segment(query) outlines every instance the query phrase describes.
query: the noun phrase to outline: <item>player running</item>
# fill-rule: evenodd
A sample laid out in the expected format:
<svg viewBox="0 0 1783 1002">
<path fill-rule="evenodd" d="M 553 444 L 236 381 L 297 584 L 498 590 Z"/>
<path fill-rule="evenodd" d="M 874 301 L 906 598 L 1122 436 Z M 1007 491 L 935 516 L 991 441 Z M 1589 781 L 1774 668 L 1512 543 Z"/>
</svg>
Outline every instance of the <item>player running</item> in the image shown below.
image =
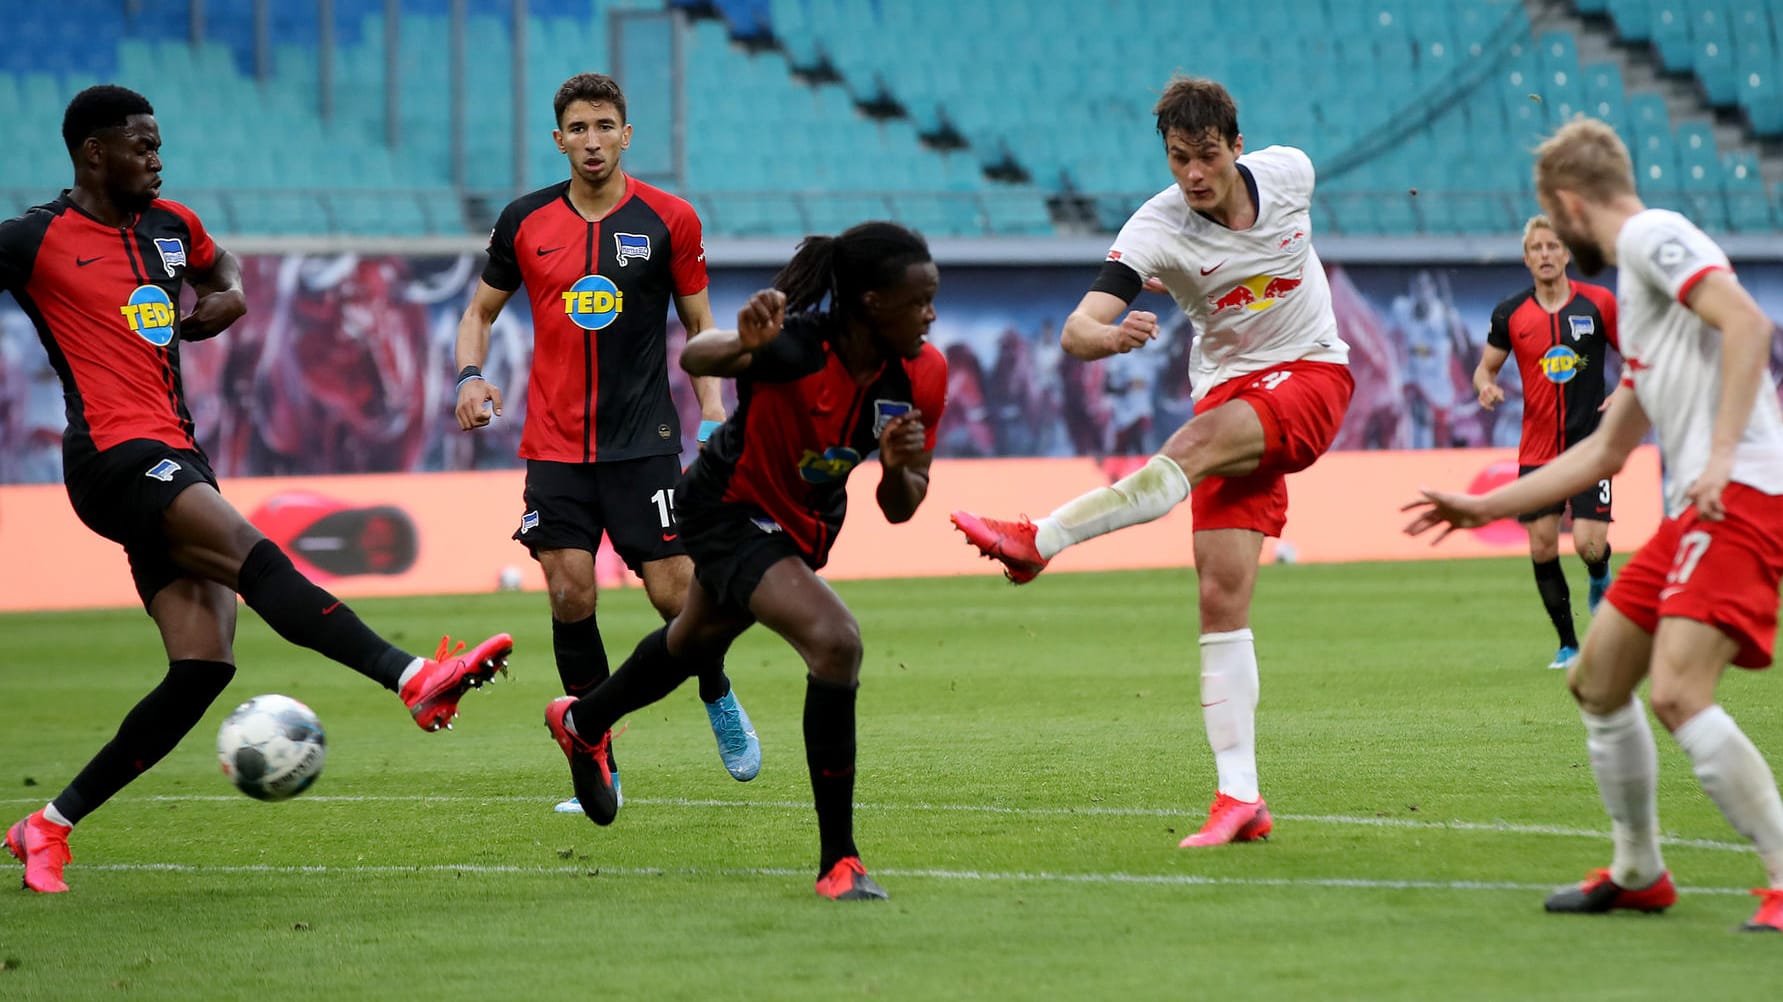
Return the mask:
<svg viewBox="0 0 1783 1002">
<path fill-rule="evenodd" d="M 1612 865 L 1547 898 L 1549 912 L 1663 911 L 1676 901 L 1676 890 L 1660 854 L 1656 798 L 1657 748 L 1635 688 L 1650 675 L 1652 709 L 1689 757 L 1701 785 L 1735 829 L 1755 843 L 1769 880 L 1758 911 L 1742 929 L 1783 932 L 1783 802 L 1765 758 L 1715 699 L 1716 685 L 1727 663 L 1753 670 L 1771 664 L 1783 567 L 1783 415 L 1766 376 L 1772 324 L 1736 279 L 1724 253 L 1687 219 L 1671 211 L 1647 209 L 1637 196 L 1628 150 L 1607 124 L 1580 118 L 1563 127 L 1537 150 L 1536 185 L 1541 205 L 1587 276 L 1615 264 L 1625 325 L 1620 335 L 1625 374 L 1597 431 L 1537 472 L 1479 497 L 1426 490 L 1408 534 L 1472 527 L 1568 498 L 1619 470 L 1650 428 L 1655 428 L 1666 471 L 1665 520 L 1612 584 L 1568 679 L 1586 725 L 1588 754 L 1614 833 Z"/>
<path fill-rule="evenodd" d="M 681 433 L 667 377 L 667 310 L 671 300 L 690 337 L 714 326 L 700 221 L 688 202 L 624 174 L 619 162 L 631 136 L 624 94 L 609 76 L 582 73 L 566 81 L 555 95 L 556 141 L 569 160 L 571 179 L 523 196 L 506 206 L 491 235 L 486 268 L 460 323 L 456 353 L 460 371 L 456 418 L 465 431 L 481 428 L 502 411 L 500 390 L 481 374 L 494 319 L 523 284 L 531 298 L 534 350 L 520 454 L 527 462 L 525 507 L 514 538 L 528 548 L 546 575 L 557 668 L 566 694 L 584 696 L 609 676 L 609 663 L 597 623 L 595 557 L 604 531 L 630 569 L 641 576 L 651 603 L 666 620 L 680 611 L 692 572 L 675 515 Z M 762 762 L 759 741 L 720 664 L 714 662 L 700 676 L 699 688 L 724 765 L 739 782 L 755 778 Z M 724 417 L 719 380 L 696 377 L 693 385 L 703 407 L 702 442 Z M 580 812 L 582 805 L 573 798 L 557 805 L 558 812 Z"/>
<path fill-rule="evenodd" d="M 127 715 L 116 735 L 51 803 L 14 825 L 5 835 L 6 848 L 25 863 L 24 886 L 38 892 L 63 892 L 70 828 L 171 751 L 233 678 L 237 594 L 284 639 L 327 656 L 396 691 L 423 730 L 449 727 L 462 694 L 504 670 L 512 644 L 507 633 L 491 637 L 467 652 L 443 639 L 432 661 L 403 652 L 374 633 L 343 603 L 305 578 L 278 547 L 222 498 L 204 452 L 196 441 L 181 381 L 179 343 L 215 337 L 246 313 L 239 261 L 215 244 L 193 211 L 160 197 L 161 141 L 152 106 L 141 94 L 113 85 L 82 90 L 66 108 L 62 133 L 74 167 L 74 185 L 57 199 L 0 225 L 0 289 L 11 292 L 35 325 L 65 390 L 67 424 L 63 439 L 65 482 L 75 512 L 91 530 L 123 545 L 138 594 L 159 629 L 170 663 L 167 677 Z M 182 288 L 189 281 L 199 295 L 191 313 L 178 314 Z"/>
<path fill-rule="evenodd" d="M 1254 735 L 1259 683 L 1249 612 L 1263 539 L 1281 534 L 1287 511 L 1286 475 L 1306 468 L 1328 449 L 1342 422 L 1353 387 L 1323 268 L 1310 240 L 1314 168 L 1303 151 L 1277 145 L 1246 155 L 1233 100 L 1220 83 L 1177 77 L 1156 104 L 1157 125 L 1176 184 L 1148 200 L 1122 228 L 1095 283 L 1066 322 L 1061 341 L 1069 355 L 1088 360 L 1134 351 L 1158 336 L 1156 315 L 1126 309 L 1144 286 L 1165 289 L 1198 328 L 1193 348 L 1195 413 L 1137 473 L 1068 502 L 1037 522 L 996 520 L 956 511 L 953 522 L 984 555 L 1003 563 L 1012 582 L 1027 583 L 1067 546 L 1159 517 L 1192 497 L 1194 556 L 1199 578 L 1201 697 L 1206 732 L 1216 760 L 1218 787 L 1207 822 L 1182 848 L 1264 838 L 1273 825 L 1258 784 Z"/>
<path fill-rule="evenodd" d="M 1571 257 L 1546 216 L 1536 215 L 1526 222 L 1523 242 L 1524 260 L 1535 285 L 1499 303 L 1492 313 L 1486 347 L 1472 378 L 1480 406 L 1489 411 L 1506 398 L 1495 379 L 1509 357 L 1516 356 L 1524 392 L 1523 420 L 1519 450 L 1520 475 L 1526 475 L 1585 438 L 1597 427 L 1606 396 L 1604 373 L 1606 347 L 1617 347 L 1617 308 L 1613 292 L 1601 286 L 1569 280 L 1565 271 Z M 1594 615 L 1610 584 L 1608 530 L 1611 519 L 1611 481 L 1607 477 L 1573 497 L 1517 515 L 1527 530 L 1538 593 L 1559 637 L 1559 648 L 1548 668 L 1569 669 L 1579 653 L 1566 576 L 1558 557 L 1560 519 L 1570 506 L 1575 550 L 1588 568 L 1590 610 Z"/>
<path fill-rule="evenodd" d="M 876 450 L 883 468 L 875 499 L 890 523 L 908 522 L 925 497 L 936 434 L 946 401 L 947 367 L 941 352 L 926 342 L 940 276 L 920 235 L 892 223 L 868 222 L 833 237 L 808 237 L 785 268 L 740 311 L 737 331 L 707 331 L 689 341 L 681 361 L 689 374 L 738 378 L 739 408 L 700 453 L 680 482 L 681 528 L 696 571 L 684 609 L 665 627 L 646 638 L 613 677 L 582 699 L 560 698 L 547 707 L 546 724 L 568 758 L 576 791 L 596 824 L 611 824 L 619 807 L 607 764 L 613 725 L 624 715 L 663 698 L 689 676 L 720 661 L 734 640 L 757 621 L 787 639 L 809 669 L 803 728 L 821 844 L 817 893 L 832 899 L 883 899 L 887 895 L 866 873 L 853 839 L 852 804 L 856 755 L 855 703 L 863 647 L 857 622 L 839 598 L 818 575 L 845 520 L 848 476 Z"/>
</svg>

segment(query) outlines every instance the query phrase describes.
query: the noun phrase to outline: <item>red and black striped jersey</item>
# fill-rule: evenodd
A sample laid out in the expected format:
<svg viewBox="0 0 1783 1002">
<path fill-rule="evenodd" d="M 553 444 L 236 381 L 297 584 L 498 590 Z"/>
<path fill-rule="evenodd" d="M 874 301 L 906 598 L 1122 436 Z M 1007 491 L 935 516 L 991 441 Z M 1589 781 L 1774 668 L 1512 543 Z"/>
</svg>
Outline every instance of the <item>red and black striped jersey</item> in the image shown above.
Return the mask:
<svg viewBox="0 0 1783 1002">
<path fill-rule="evenodd" d="M 491 235 L 483 282 L 509 293 L 525 285 L 532 308 L 534 347 L 520 456 L 529 459 L 581 463 L 680 453 L 680 422 L 668 387 L 666 321 L 671 297 L 694 295 L 708 286 L 700 220 L 688 202 L 627 175 L 625 196 L 601 221 L 587 221 L 568 199 L 569 180 L 517 198 L 504 209 Z"/>
<path fill-rule="evenodd" d="M 1518 463 L 1529 466 L 1548 462 L 1595 430 L 1606 393 L 1606 346 L 1619 349 L 1615 295 L 1605 287 L 1569 280 L 1569 297 L 1560 310 L 1550 313 L 1538 302 L 1533 287 L 1504 300 L 1493 310 L 1487 344 L 1511 353 L 1517 361 L 1523 385 L 1524 407 Z"/>
<path fill-rule="evenodd" d="M 917 359 L 888 361 L 866 385 L 859 385 L 828 342 L 835 326 L 828 314 L 806 313 L 788 317 L 779 336 L 753 354 L 749 367 L 738 378 L 738 404 L 735 412 L 704 446 L 683 479 L 676 503 L 682 509 L 738 502 L 760 509 L 794 539 L 817 567 L 822 567 L 842 525 L 847 505 L 846 481 L 852 471 L 878 449 L 879 435 L 891 419 L 914 408 L 922 413 L 927 447 L 933 450 L 946 402 L 947 366 L 942 352 L 926 343 Z"/>
<path fill-rule="evenodd" d="M 36 328 L 62 384 L 66 410 L 65 453 L 72 458 L 134 439 L 150 439 L 181 449 L 196 449 L 192 419 L 184 401 L 179 352 L 180 299 L 187 271 L 207 272 L 215 262 L 217 249 L 196 214 L 182 204 L 160 198 L 123 226 L 108 226 L 81 210 L 65 190 L 59 198 L 0 224 L 0 289 L 11 292 Z"/>
</svg>

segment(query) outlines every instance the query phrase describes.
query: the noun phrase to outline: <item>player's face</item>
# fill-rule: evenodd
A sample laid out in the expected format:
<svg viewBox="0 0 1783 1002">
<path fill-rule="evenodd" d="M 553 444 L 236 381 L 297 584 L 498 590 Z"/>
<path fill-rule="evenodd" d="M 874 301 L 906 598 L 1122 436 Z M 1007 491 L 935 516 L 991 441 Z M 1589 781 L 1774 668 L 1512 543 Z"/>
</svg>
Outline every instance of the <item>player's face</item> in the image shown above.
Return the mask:
<svg viewBox="0 0 1783 1002">
<path fill-rule="evenodd" d="M 865 296 L 865 303 L 871 323 L 884 350 L 897 357 L 913 359 L 920 355 L 928 332 L 936 317 L 934 303 L 939 281 L 938 267 L 932 262 L 920 262 L 909 265 L 902 279 L 885 288 L 868 292 Z"/>
<path fill-rule="evenodd" d="M 618 171 L 622 153 L 629 145 L 632 133 L 631 125 L 623 122 L 617 108 L 607 102 L 592 102 L 578 100 L 566 106 L 559 128 L 554 131 L 554 138 L 567 157 L 575 176 L 596 187 L 601 186 Z"/>
<path fill-rule="evenodd" d="M 1200 211 L 1210 211 L 1224 204 L 1239 179 L 1235 163 L 1243 148 L 1242 135 L 1231 145 L 1216 131 L 1211 129 L 1194 138 L 1179 130 L 1172 130 L 1166 137 L 1165 144 L 1170 169 L 1191 208 Z"/>
<path fill-rule="evenodd" d="M 100 151 L 98 170 L 101 183 L 113 205 L 122 211 L 135 213 L 145 210 L 160 192 L 162 164 L 159 154 L 161 139 L 156 121 L 151 115 L 133 115 L 127 119 L 124 126 L 96 137 Z"/>
<path fill-rule="evenodd" d="M 1557 236 L 1570 252 L 1581 273 L 1586 276 L 1593 276 L 1601 272 L 1607 264 L 1605 255 L 1585 224 L 1583 199 L 1571 191 L 1538 192 L 1538 200 L 1544 212 L 1552 222 Z"/>
<path fill-rule="evenodd" d="M 1560 238 L 1552 229 L 1539 227 L 1532 231 L 1524 246 L 1524 261 L 1532 276 L 1537 282 L 1545 283 L 1557 282 L 1564 274 L 1565 268 L 1570 259 L 1570 255 Z"/>
</svg>

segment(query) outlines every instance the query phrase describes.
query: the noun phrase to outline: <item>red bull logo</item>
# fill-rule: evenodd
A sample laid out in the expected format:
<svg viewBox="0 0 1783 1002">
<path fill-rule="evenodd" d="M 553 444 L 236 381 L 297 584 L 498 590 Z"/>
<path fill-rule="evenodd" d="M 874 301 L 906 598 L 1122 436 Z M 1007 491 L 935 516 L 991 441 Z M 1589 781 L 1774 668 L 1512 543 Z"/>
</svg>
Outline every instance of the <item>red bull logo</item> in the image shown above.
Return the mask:
<svg viewBox="0 0 1783 1002">
<path fill-rule="evenodd" d="M 1248 278 L 1223 293 L 1207 297 L 1210 315 L 1219 315 L 1232 310 L 1244 310 L 1250 312 L 1260 312 L 1268 309 L 1303 283 L 1303 278 L 1298 275 L 1292 276 L 1279 276 L 1263 275 Z"/>
</svg>

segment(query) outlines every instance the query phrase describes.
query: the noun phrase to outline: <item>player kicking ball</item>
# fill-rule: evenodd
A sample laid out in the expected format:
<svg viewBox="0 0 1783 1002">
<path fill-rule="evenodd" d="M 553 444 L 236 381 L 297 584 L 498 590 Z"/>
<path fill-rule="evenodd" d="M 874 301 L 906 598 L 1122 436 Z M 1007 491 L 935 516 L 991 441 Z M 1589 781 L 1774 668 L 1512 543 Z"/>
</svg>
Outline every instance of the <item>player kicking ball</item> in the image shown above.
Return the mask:
<svg viewBox="0 0 1783 1002">
<path fill-rule="evenodd" d="M 1180 843 L 1186 848 L 1262 839 L 1274 824 L 1259 789 L 1255 750 L 1255 715 L 1260 683 L 1249 613 L 1263 540 L 1280 534 L 1288 514 L 1285 475 L 1307 468 L 1328 449 L 1342 423 L 1353 387 L 1323 268 L 1310 240 L 1314 166 L 1301 150 L 1278 145 L 1246 155 L 1233 100 L 1220 83 L 1178 77 L 1156 104 L 1157 125 L 1176 184 L 1148 200 L 1122 228 L 1095 283 L 1065 323 L 1061 346 L 1074 357 L 1093 361 L 1141 348 L 1158 336 L 1155 314 L 1126 310 L 1142 288 L 1168 292 L 1195 324 L 1194 416 L 1135 474 L 1071 500 L 1038 522 L 1004 521 L 956 511 L 952 521 L 984 556 L 1001 562 L 1016 585 L 1031 581 L 1066 547 L 1162 516 L 1186 499 L 1192 499 L 1194 559 L 1199 578 L 1201 697 L 1206 732 L 1215 757 L 1219 785 L 1204 828 Z"/>
<path fill-rule="evenodd" d="M 1539 202 L 1586 275 L 1617 265 L 1625 374 L 1597 431 L 1531 475 L 1481 496 L 1425 491 L 1407 533 L 1474 527 L 1565 499 L 1620 470 L 1650 427 L 1656 431 L 1667 476 L 1664 521 L 1611 586 L 1568 681 L 1581 707 L 1591 765 L 1613 828 L 1612 864 L 1546 899 L 1549 912 L 1663 911 L 1676 902 L 1676 889 L 1660 855 L 1656 798 L 1658 749 L 1635 687 L 1650 676 L 1652 709 L 1689 757 L 1699 782 L 1734 828 L 1754 843 L 1769 878 L 1758 911 L 1741 929 L 1783 932 L 1783 802 L 1766 759 L 1714 698 L 1725 665 L 1757 670 L 1772 663 L 1783 562 L 1783 416 L 1766 377 L 1772 324 L 1738 282 L 1723 251 L 1687 219 L 1671 211 L 1647 209 L 1637 196 L 1628 151 L 1609 125 L 1581 118 L 1563 127 L 1537 150 L 1536 179 Z"/>
</svg>

